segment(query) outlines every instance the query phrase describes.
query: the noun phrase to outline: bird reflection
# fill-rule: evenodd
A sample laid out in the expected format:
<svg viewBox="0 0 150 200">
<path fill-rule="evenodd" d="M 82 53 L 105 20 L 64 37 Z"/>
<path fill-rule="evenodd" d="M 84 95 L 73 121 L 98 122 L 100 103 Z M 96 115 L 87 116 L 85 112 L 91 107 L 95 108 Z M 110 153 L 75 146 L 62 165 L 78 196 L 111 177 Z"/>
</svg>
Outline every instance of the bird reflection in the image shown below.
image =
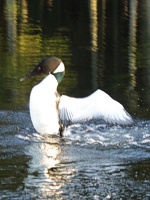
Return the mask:
<svg viewBox="0 0 150 200">
<path fill-rule="evenodd" d="M 62 188 L 63 188 L 65 184 L 67 184 L 73 175 L 73 169 L 66 170 L 66 166 L 65 165 L 62 156 L 63 158 L 61 147 L 57 140 L 61 139 L 59 138 L 54 138 L 57 139 L 52 141 L 54 142 L 47 142 L 43 141 L 37 142 L 33 142 L 28 146 L 26 150 L 26 154 L 31 157 L 31 159 L 29 163 L 28 175 L 26 179 L 24 181 L 26 190 L 30 192 L 31 198 L 32 196 L 31 190 L 33 190 L 33 194 L 40 194 L 42 198 L 47 197 L 45 198 L 56 196 L 59 198 L 62 193 L 64 192 Z"/>
</svg>

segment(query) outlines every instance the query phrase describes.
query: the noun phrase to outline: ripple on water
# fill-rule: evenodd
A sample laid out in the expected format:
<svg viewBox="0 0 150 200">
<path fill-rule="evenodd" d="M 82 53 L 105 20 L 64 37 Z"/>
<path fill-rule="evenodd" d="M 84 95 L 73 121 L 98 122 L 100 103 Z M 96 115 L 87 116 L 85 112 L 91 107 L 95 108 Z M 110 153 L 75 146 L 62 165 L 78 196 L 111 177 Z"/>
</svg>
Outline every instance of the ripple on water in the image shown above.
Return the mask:
<svg viewBox="0 0 150 200">
<path fill-rule="evenodd" d="M 91 199 L 131 199 L 129 198 L 137 199 L 137 197 L 149 199 L 149 180 L 150 136 L 150 121 L 145 122 L 139 121 L 139 126 L 123 128 L 118 126 L 109 126 L 103 123 L 98 123 L 97 121 L 93 121 L 83 124 L 75 124 L 68 127 L 65 131 L 64 137 L 49 135 L 41 135 L 35 132 L 30 120 L 29 112 L 21 112 L 17 113 L 8 111 L 3 113 L 4 117 L 0 116 L 2 126 L 0 139 L 2 148 L 1 153 L 3 161 L 2 167 L 3 173 L 3 187 L 6 189 L 1 192 L 4 198 L 12 196 L 17 199 L 21 198 L 28 199 L 38 199 L 39 195 L 43 199 L 51 198 L 58 199 L 82 199 L 86 196 Z M 9 188 L 13 188 L 15 192 L 10 192 Z M 11 117 L 12 120 L 10 125 Z"/>
<path fill-rule="evenodd" d="M 149 142 L 150 144 L 150 130 L 148 126 L 139 126 L 123 128 L 119 126 L 109 126 L 102 124 L 103 125 L 99 124 L 98 125 L 93 123 L 89 124 L 83 124 L 85 125 L 80 124 L 72 125 L 66 129 L 65 134 L 65 139 L 75 144 L 86 145 L 91 144 L 95 145 L 98 144 L 99 146 L 106 147 L 112 147 L 116 148 L 120 147 L 124 148 L 137 147 L 143 147 L 149 149 L 150 147 Z"/>
</svg>

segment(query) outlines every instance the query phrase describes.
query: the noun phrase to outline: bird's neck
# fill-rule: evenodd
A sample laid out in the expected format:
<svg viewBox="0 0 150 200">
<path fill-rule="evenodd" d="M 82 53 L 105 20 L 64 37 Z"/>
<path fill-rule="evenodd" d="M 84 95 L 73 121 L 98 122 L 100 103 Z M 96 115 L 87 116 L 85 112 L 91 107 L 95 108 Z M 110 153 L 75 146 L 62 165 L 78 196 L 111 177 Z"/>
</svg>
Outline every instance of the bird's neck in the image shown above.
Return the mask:
<svg viewBox="0 0 150 200">
<path fill-rule="evenodd" d="M 40 88 L 41 86 L 43 90 L 47 90 L 50 91 L 48 90 L 52 91 L 56 91 L 57 89 L 58 83 L 55 77 L 51 74 L 47 75 L 39 84 Z"/>
<path fill-rule="evenodd" d="M 63 72 L 60 72 L 53 74 L 55 77 L 58 83 L 59 84 L 62 80 L 65 74 L 64 70 Z"/>
</svg>

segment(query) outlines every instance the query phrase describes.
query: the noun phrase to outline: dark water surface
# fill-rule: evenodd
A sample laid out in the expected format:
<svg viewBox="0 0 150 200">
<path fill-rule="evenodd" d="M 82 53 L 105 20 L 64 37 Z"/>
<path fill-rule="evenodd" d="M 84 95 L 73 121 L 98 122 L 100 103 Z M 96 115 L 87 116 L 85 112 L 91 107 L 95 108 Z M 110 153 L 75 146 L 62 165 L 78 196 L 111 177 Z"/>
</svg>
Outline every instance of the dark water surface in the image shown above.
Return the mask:
<svg viewBox="0 0 150 200">
<path fill-rule="evenodd" d="M 62 200 L 75 199 L 88 199 L 92 200 L 105 199 L 120 199 L 146 200 L 150 199 L 150 91 L 150 2 L 146 0 L 119 1 L 99 0 L 74 0 L 70 1 L 48 0 L 43 1 L 37 0 L 30 1 L 22 0 L 1 0 L 0 5 L 0 120 L 0 199 L 58 199 Z M 98 121 L 93 121 L 83 124 L 75 124 L 66 129 L 64 139 L 57 136 L 40 135 L 35 131 L 30 120 L 28 108 L 28 101 L 31 88 L 44 77 L 35 77 L 20 83 L 20 78 L 30 71 L 40 60 L 49 55 L 59 56 L 64 61 L 66 68 L 65 77 L 58 89 L 60 94 L 65 94 L 78 97 L 83 97 L 100 88 L 122 103 L 129 112 L 135 119 L 137 126 L 124 128 L 120 127 L 109 126 Z"/>
</svg>

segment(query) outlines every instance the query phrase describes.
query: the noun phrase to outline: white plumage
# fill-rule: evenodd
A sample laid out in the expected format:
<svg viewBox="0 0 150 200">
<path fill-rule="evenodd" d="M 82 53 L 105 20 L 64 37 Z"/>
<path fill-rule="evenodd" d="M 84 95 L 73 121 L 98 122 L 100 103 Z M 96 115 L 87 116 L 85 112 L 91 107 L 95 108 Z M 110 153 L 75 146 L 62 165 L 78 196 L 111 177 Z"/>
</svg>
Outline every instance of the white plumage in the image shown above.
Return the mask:
<svg viewBox="0 0 150 200">
<path fill-rule="evenodd" d="M 24 77 L 20 79 L 22 81 L 29 77 L 43 73 L 47 75 L 40 83 L 33 87 L 30 96 L 30 114 L 32 122 L 37 132 L 41 133 L 45 133 L 52 134 L 60 132 L 64 126 L 67 126 L 73 123 L 77 123 L 82 122 L 93 119 L 101 119 L 110 124 L 119 125 L 131 125 L 135 123 L 132 118 L 122 105 L 113 99 L 107 94 L 101 90 L 98 90 L 89 96 L 84 98 L 75 98 L 64 95 L 60 97 L 57 91 L 57 87 L 63 78 L 64 77 L 65 69 L 63 62 L 59 58 L 53 57 L 49 57 L 44 59 L 28 74 Z"/>
<path fill-rule="evenodd" d="M 89 96 L 84 98 L 75 98 L 64 95 L 61 96 L 59 100 L 59 104 L 57 107 L 58 98 L 57 93 L 57 89 L 58 83 L 55 77 L 51 74 L 43 79 L 40 83 L 33 87 L 30 96 L 30 113 L 32 122 L 37 132 L 42 133 L 54 134 L 59 132 L 60 124 L 61 122 L 65 127 L 73 123 L 78 123 L 86 121 L 93 119 L 102 119 L 107 123 L 117 125 L 115 124 L 122 125 L 130 125 L 134 123 L 131 117 L 124 108 L 121 104 L 114 100 L 107 94 L 101 90 L 98 90 Z"/>
<path fill-rule="evenodd" d="M 49 74 L 51 75 L 46 76 L 40 83 L 33 87 L 30 96 L 30 101 L 29 105 L 30 109 L 30 114 L 32 122 L 36 131 L 43 134 L 46 133 L 52 134 L 60 132 L 59 131 L 59 120 L 58 111 L 56 108 L 57 98 L 56 94 L 55 94 L 58 83 L 56 79 L 53 75 Z"/>
<path fill-rule="evenodd" d="M 59 107 L 60 118 L 63 124 L 66 125 L 73 123 L 76 123 L 86 121 L 92 119 L 100 119 L 104 120 L 106 123 L 117 125 L 129 125 L 133 124 L 133 121 L 131 117 L 124 108 L 121 104 L 114 100 L 107 94 L 101 90 L 98 90 L 94 92 L 94 93 L 87 97 L 83 98 L 74 98 L 63 95 L 61 98 L 60 102 Z"/>
</svg>

